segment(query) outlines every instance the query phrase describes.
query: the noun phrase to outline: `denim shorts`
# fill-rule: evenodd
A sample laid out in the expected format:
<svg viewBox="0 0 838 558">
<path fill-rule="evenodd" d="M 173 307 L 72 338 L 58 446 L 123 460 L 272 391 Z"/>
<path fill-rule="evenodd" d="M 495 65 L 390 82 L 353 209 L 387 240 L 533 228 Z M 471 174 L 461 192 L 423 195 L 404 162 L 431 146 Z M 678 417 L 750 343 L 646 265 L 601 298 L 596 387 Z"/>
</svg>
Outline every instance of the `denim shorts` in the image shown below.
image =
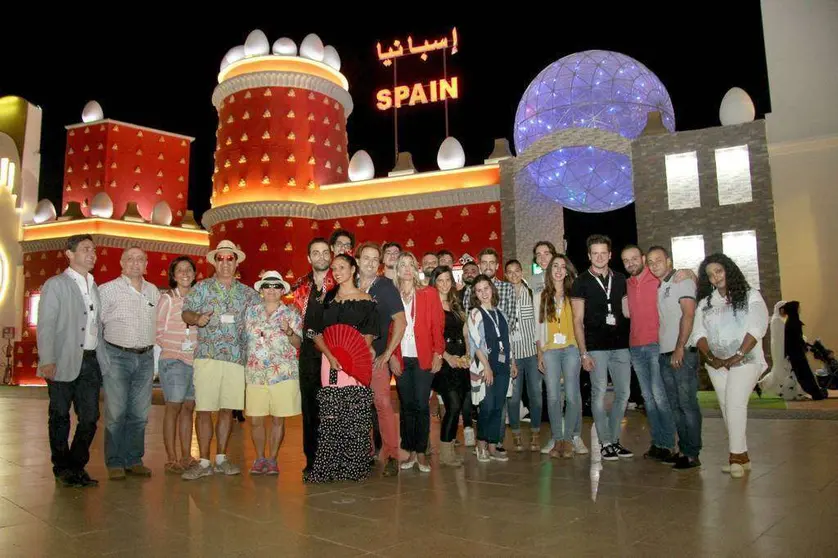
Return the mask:
<svg viewBox="0 0 838 558">
<path fill-rule="evenodd" d="M 158 365 L 160 380 L 162 385 L 165 402 L 181 403 L 185 400 L 195 400 L 195 393 L 193 379 L 193 369 L 192 365 L 187 364 L 180 360 L 174 359 L 160 359 Z"/>
</svg>

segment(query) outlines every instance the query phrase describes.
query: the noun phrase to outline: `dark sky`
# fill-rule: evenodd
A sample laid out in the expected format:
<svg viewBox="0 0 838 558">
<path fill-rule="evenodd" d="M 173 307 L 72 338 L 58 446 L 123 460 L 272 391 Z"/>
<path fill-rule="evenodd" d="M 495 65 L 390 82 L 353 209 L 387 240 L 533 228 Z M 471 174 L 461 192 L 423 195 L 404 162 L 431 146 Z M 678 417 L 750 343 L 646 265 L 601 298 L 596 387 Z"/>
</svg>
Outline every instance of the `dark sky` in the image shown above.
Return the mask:
<svg viewBox="0 0 838 558">
<path fill-rule="evenodd" d="M 383 5 L 355 3 L 352 17 L 324 3 L 308 14 L 287 12 L 281 5 L 259 4 L 260 16 L 238 17 L 234 13 L 255 11 L 256 4 L 226 4 L 215 12 L 224 14 L 213 21 L 210 7 L 202 24 L 194 14 L 180 17 L 159 11 L 108 18 L 60 16 L 35 28 L 4 26 L 4 50 L 14 55 L 5 57 L 0 75 L 0 96 L 12 94 L 24 97 L 43 108 L 41 194 L 60 206 L 65 125 L 79 122 L 82 106 L 92 98 L 102 103 L 106 117 L 197 137 L 192 147 L 189 206 L 200 216 L 208 207 L 216 115 L 210 100 L 222 56 L 231 47 L 242 43 L 250 30 L 260 27 L 272 41 L 286 35 L 298 43 L 311 31 L 339 50 L 356 107 L 348 123 L 350 153 L 363 148 L 371 153 L 380 177 L 393 167 L 393 114 L 375 109 L 375 91 L 392 83 L 392 74 L 377 62 L 374 44 L 413 34 L 416 39 L 443 37 L 456 25 L 460 38 L 460 52 L 450 59 L 449 73 L 461 77 L 460 99 L 450 104 L 450 131 L 464 145 L 468 164 L 480 164 L 492 149 L 494 137 L 507 137 L 512 144 L 512 126 L 517 105 L 529 82 L 546 66 L 569 53 L 589 49 L 616 50 L 638 59 L 659 76 L 672 98 L 678 131 L 718 125 L 718 106 L 725 92 L 734 85 L 744 88 L 754 100 L 758 119 L 771 110 L 758 0 L 738 2 L 687 3 L 684 12 L 676 13 L 677 1 L 663 4 L 632 2 L 617 10 L 593 3 L 577 10 L 524 8 L 518 17 L 481 6 L 480 14 L 443 10 L 441 3 L 399 5 L 415 14 L 358 23 L 351 20 L 380 13 Z M 400 112 L 400 149 L 412 152 L 418 170 L 436 170 L 436 152 L 444 136 L 444 119 L 441 104 L 408 108 Z M 565 210 L 565 227 L 572 258 L 584 257 L 584 238 L 593 231 L 610 233 L 617 247 L 635 239 L 634 208 L 630 206 L 614 213 L 587 215 Z M 442 71 L 438 54 L 419 69 L 413 60 L 400 66 L 400 83 Z"/>
</svg>

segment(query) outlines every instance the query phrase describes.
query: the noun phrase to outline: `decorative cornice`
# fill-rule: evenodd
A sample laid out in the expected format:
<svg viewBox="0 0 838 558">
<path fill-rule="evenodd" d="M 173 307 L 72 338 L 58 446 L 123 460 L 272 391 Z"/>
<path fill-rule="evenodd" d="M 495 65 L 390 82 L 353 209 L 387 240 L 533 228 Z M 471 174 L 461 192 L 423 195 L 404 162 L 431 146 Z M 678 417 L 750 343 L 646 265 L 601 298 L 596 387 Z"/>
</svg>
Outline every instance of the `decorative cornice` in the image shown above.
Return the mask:
<svg viewBox="0 0 838 558">
<path fill-rule="evenodd" d="M 65 126 L 66 130 L 88 127 L 92 127 L 98 125 L 110 124 L 129 127 L 134 129 L 146 131 L 193 142 L 196 138 L 184 135 L 166 131 L 148 127 L 126 122 L 110 119 L 104 119 L 92 122 L 74 124 Z"/>
<path fill-rule="evenodd" d="M 124 249 L 135 246 L 150 252 L 160 252 L 199 256 L 205 256 L 209 247 L 189 244 L 118 237 L 103 235 L 92 235 L 94 243 L 97 247 L 111 247 Z M 21 241 L 20 243 L 23 253 L 65 250 L 66 238 L 53 238 L 43 240 Z"/>
<path fill-rule="evenodd" d="M 307 74 L 292 72 L 273 72 L 267 71 L 247 74 L 228 79 L 217 85 L 212 96 L 212 102 L 216 109 L 220 111 L 222 101 L 230 95 L 244 90 L 268 87 L 285 87 L 317 92 L 325 95 L 336 100 L 343 106 L 345 115 L 348 119 L 354 107 L 351 95 L 337 85 L 325 79 Z"/>
<path fill-rule="evenodd" d="M 572 128 L 560 130 L 539 139 L 527 147 L 525 151 L 515 158 L 516 172 L 524 168 L 531 163 L 550 153 L 562 148 L 581 146 L 592 146 L 625 155 L 631 158 L 631 141 L 618 134 L 594 128 Z"/>
<path fill-rule="evenodd" d="M 208 210 L 202 217 L 202 226 L 208 230 L 218 223 L 247 218 L 276 217 L 295 217 L 316 220 L 326 220 L 368 215 L 409 211 L 483 203 L 498 202 L 500 198 L 499 185 L 490 185 L 426 194 L 405 195 L 361 201 L 337 203 L 319 206 L 311 203 L 295 202 L 251 202 L 226 205 Z"/>
</svg>

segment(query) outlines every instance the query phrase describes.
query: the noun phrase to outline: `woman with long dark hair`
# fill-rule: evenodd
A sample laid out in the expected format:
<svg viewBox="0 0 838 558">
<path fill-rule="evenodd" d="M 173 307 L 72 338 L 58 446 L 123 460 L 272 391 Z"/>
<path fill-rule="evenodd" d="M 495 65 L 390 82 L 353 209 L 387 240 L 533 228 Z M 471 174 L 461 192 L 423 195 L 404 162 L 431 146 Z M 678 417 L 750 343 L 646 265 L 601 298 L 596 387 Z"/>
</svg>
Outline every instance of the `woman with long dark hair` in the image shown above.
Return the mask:
<svg viewBox="0 0 838 558">
<path fill-rule="evenodd" d="M 565 255 L 559 254 L 552 258 L 544 272 L 543 289 L 537 293 L 538 347 L 538 366 L 543 375 L 547 391 L 548 411 L 551 427 L 551 439 L 543 450 L 552 457 L 570 458 L 576 453 L 587 453 L 587 449 L 581 439 L 582 403 L 580 389 L 580 357 L 573 326 L 573 312 L 569 296 L 571 287 L 577 275 L 575 267 Z M 562 414 L 562 400 L 566 401 Z"/>
<path fill-rule="evenodd" d="M 184 300 L 196 282 L 196 267 L 194 261 L 187 256 L 179 256 L 171 262 L 168 272 L 170 290 L 162 292 L 157 309 L 156 344 L 162 348 L 158 364 L 165 403 L 163 434 L 167 458 L 165 469 L 166 473 L 181 474 L 196 463 L 191 454 L 191 447 L 195 398 L 193 379 L 193 364 L 194 352 L 197 342 L 198 328 L 189 326 L 181 319 Z M 179 434 L 180 440 L 180 459 L 178 455 L 177 439 Z"/>
<path fill-rule="evenodd" d="M 304 475 L 305 482 L 319 483 L 345 480 L 362 481 L 368 476 L 371 466 L 371 442 L 373 393 L 369 385 L 372 365 L 368 372 L 350 369 L 341 363 L 324 340 L 324 335 L 332 326 L 349 325 L 362 338 L 373 359 L 372 342 L 378 332 L 378 316 L 376 304 L 369 295 L 359 289 L 358 265 L 353 257 L 345 253 L 335 256 L 330 266 L 337 287 L 326 295 L 323 308 L 308 327 L 315 333 L 314 342 L 322 354 L 321 376 L 322 386 L 317 395 L 320 417 L 317 448 L 313 465 Z M 347 345 L 355 339 L 346 339 Z"/>
<path fill-rule="evenodd" d="M 433 389 L 442 396 L 445 411 L 440 426 L 440 464 L 457 467 L 462 466 L 463 460 L 455 453 L 454 444 L 460 415 L 464 401 L 470 390 L 469 369 L 470 359 L 467 354 L 465 323 L 465 312 L 460 302 L 460 298 L 454 286 L 454 280 L 451 268 L 446 266 L 440 266 L 434 269 L 430 277 L 430 284 L 436 288 L 445 314 L 444 331 L 445 348 L 441 370 L 434 376 Z"/>
<path fill-rule="evenodd" d="M 800 318 L 800 303 L 796 301 L 791 301 L 784 304 L 780 309 L 780 314 L 786 316 L 784 345 L 785 355 L 799 384 L 814 400 L 820 400 L 825 398 L 824 392 L 817 383 L 806 356 L 808 349 L 803 333 L 803 323 Z"/>
<path fill-rule="evenodd" d="M 746 440 L 747 408 L 750 396 L 760 376 L 767 366 L 762 347 L 762 339 L 766 334 L 769 318 L 767 307 L 760 293 L 749 285 L 739 267 L 726 255 L 717 253 L 709 256 L 700 264 L 697 289 L 697 306 L 693 334 L 697 347 L 705 359 L 710 378 L 716 392 L 728 433 L 729 443 L 729 463 L 721 469 L 735 478 L 743 477 L 745 471 L 751 469 Z"/>
</svg>

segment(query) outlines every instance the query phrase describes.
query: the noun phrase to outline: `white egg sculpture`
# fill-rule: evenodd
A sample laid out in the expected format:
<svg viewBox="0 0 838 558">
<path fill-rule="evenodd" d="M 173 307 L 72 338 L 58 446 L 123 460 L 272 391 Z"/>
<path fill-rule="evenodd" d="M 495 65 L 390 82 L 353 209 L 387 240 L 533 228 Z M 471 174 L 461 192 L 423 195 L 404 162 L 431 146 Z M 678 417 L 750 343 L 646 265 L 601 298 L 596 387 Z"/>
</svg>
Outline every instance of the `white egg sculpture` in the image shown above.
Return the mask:
<svg viewBox="0 0 838 558">
<path fill-rule="evenodd" d="M 113 203 L 109 195 L 103 191 L 94 196 L 90 204 L 89 208 L 91 216 L 107 219 L 112 217 L 114 209 Z"/>
<path fill-rule="evenodd" d="M 329 45 L 324 48 L 323 62 L 334 69 L 339 71 L 341 66 L 341 60 L 339 55 L 335 47 Z"/>
<path fill-rule="evenodd" d="M 243 45 L 239 45 L 234 47 L 233 47 L 227 52 L 222 60 L 221 65 L 221 70 L 222 70 L 233 63 L 245 58 L 245 49 Z"/>
<path fill-rule="evenodd" d="M 313 33 L 306 36 L 300 44 L 299 52 L 300 56 L 317 61 L 323 61 L 324 55 L 324 45 L 318 35 Z"/>
<path fill-rule="evenodd" d="M 363 181 L 372 179 L 374 176 L 375 170 L 373 161 L 369 153 L 364 150 L 359 150 L 354 154 L 350 160 L 348 170 L 348 175 L 351 182 Z"/>
<path fill-rule="evenodd" d="M 725 126 L 740 124 L 753 121 L 755 117 L 755 108 L 752 100 L 746 91 L 738 87 L 732 87 L 724 96 L 721 103 L 719 111 L 719 116 L 721 124 Z"/>
<path fill-rule="evenodd" d="M 250 32 L 246 39 L 244 46 L 245 56 L 249 57 L 254 56 L 261 56 L 270 54 L 270 43 L 266 35 L 263 31 L 257 29 Z"/>
<path fill-rule="evenodd" d="M 34 223 L 39 224 L 55 220 L 57 216 L 57 213 L 54 205 L 49 199 L 41 199 L 36 206 L 33 217 Z"/>
<path fill-rule="evenodd" d="M 291 38 L 283 37 L 274 41 L 272 48 L 272 52 L 274 55 L 291 56 L 297 56 L 297 45 Z"/>
<path fill-rule="evenodd" d="M 84 107 L 82 113 L 82 121 L 85 123 L 95 122 L 104 119 L 104 114 L 101 105 L 96 101 L 89 101 Z"/>
<path fill-rule="evenodd" d="M 461 168 L 465 166 L 465 154 L 462 146 L 456 138 L 449 136 L 442 143 L 438 151 L 437 160 L 438 165 L 441 170 L 449 170 Z"/>
<path fill-rule="evenodd" d="M 154 205 L 151 216 L 151 221 L 153 224 L 167 226 L 171 224 L 173 218 L 173 214 L 169 204 L 165 201 L 160 201 Z"/>
</svg>

